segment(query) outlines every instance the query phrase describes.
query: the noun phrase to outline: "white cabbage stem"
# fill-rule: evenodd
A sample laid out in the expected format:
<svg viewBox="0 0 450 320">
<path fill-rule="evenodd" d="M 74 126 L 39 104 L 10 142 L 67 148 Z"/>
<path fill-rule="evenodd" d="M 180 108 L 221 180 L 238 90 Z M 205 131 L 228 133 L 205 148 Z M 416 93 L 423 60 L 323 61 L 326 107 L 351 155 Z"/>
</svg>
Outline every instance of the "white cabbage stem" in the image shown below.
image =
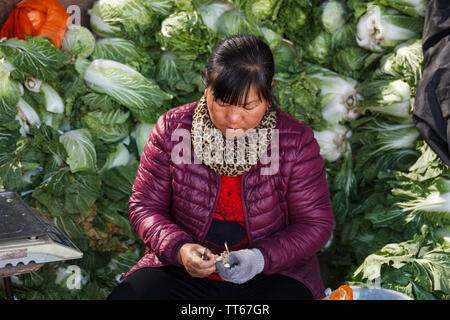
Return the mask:
<svg viewBox="0 0 450 320">
<path fill-rule="evenodd" d="M 23 180 L 27 182 L 28 183 L 32 183 L 31 178 L 31 177 L 36 175 L 42 172 L 43 169 L 41 167 L 36 170 L 34 170 L 26 171 L 23 175 Z"/>
<path fill-rule="evenodd" d="M 1 60 L 0 58 L 0 63 L 1 63 L 5 66 L 9 73 L 10 72 L 11 72 L 15 70 L 16 69 L 7 59 L 3 58 Z"/>
<path fill-rule="evenodd" d="M 23 119 L 23 124 L 27 124 L 23 127 L 25 133 L 30 133 L 30 128 L 34 126 L 35 126 L 39 127 L 41 123 L 40 120 L 39 116 L 35 110 L 22 98 L 20 98 L 19 101 L 16 106 L 17 106 L 18 110 L 18 116 L 22 121 Z"/>
<path fill-rule="evenodd" d="M 25 92 L 24 91 L 23 85 L 19 82 L 20 83 L 18 83 L 21 95 L 22 96 L 23 96 Z"/>
<path fill-rule="evenodd" d="M 413 7 L 416 12 L 422 17 L 424 17 L 426 12 L 426 0 L 402 0 L 400 1 L 408 4 Z"/>
<path fill-rule="evenodd" d="M 396 117 L 401 118 L 403 118 L 409 122 L 412 122 L 412 117 L 410 112 L 411 106 L 410 102 L 408 101 L 403 101 L 403 102 L 391 104 L 386 106 L 373 106 L 365 107 L 364 110 L 370 110 L 379 113 Z"/>
<path fill-rule="evenodd" d="M 439 211 L 450 212 L 450 192 L 442 194 L 438 192 L 433 192 L 424 199 L 416 200 L 403 204 L 406 211 L 419 211 L 417 210 L 424 211 Z"/>
<path fill-rule="evenodd" d="M 391 23 L 383 16 L 380 8 L 375 5 L 371 5 L 368 9 L 366 14 L 360 18 L 357 24 L 357 37 L 356 39 L 359 46 L 369 50 L 379 52 L 383 51 L 383 47 L 395 45 L 397 41 L 410 39 L 416 36 L 416 33 L 410 30 L 403 28 Z"/>
<path fill-rule="evenodd" d="M 46 110 L 50 112 L 59 114 L 64 112 L 64 103 L 62 99 L 55 89 L 51 87 L 51 86 L 44 82 L 41 85 L 41 90 L 43 91 L 45 100 L 45 104 Z"/>
<path fill-rule="evenodd" d="M 385 152 L 389 150 L 410 149 L 414 149 L 419 133 L 414 124 L 410 124 L 392 125 L 384 124 L 376 128 L 367 128 L 370 130 L 378 131 L 380 136 L 379 143 L 380 147 L 372 152 L 372 154 L 376 154 L 381 152 Z"/>
<path fill-rule="evenodd" d="M 357 103 L 361 98 L 356 89 L 357 83 L 354 79 L 346 79 L 336 76 L 326 76 L 320 73 L 309 76 L 320 80 L 320 95 L 322 98 L 321 105 L 322 103 L 322 116 L 328 123 L 336 124 L 344 120 L 355 120 L 359 115 L 359 111 L 356 107 Z"/>
<path fill-rule="evenodd" d="M 352 134 L 350 130 L 344 126 L 337 124 L 329 129 L 324 130 L 320 131 L 314 131 L 314 136 L 318 143 L 320 147 L 320 153 L 322 157 L 331 162 L 333 162 L 339 159 L 345 151 L 349 150 L 350 146 L 348 139 Z"/>
<path fill-rule="evenodd" d="M 37 79 L 33 77 L 29 77 L 25 82 L 25 86 L 29 91 L 36 92 L 36 93 L 40 92 L 40 88 L 42 83 L 42 80 Z"/>
</svg>

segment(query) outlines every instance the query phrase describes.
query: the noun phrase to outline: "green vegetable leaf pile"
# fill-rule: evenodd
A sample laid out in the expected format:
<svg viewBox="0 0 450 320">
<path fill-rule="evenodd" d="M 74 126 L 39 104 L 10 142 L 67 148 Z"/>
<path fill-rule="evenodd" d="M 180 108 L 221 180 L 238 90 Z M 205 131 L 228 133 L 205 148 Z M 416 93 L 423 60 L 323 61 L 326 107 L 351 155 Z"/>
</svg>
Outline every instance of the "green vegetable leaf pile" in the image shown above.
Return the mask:
<svg viewBox="0 0 450 320">
<path fill-rule="evenodd" d="M 94 0 L 88 10 L 89 28 L 73 25 L 68 27 L 60 50 L 44 37 L 0 39 L 0 191 L 12 190 L 20 194 L 27 203 L 53 221 L 83 252 L 83 259 L 47 264 L 39 270 L 13 278 L 14 293 L 18 299 L 104 299 L 118 283 L 121 273 L 128 271 L 144 254 L 145 246 L 132 229 L 128 219 L 128 202 L 142 152 L 158 118 L 170 109 L 200 99 L 204 90 L 202 79 L 212 48 L 227 36 L 244 33 L 257 35 L 271 47 L 275 64 L 273 95 L 278 108 L 313 128 L 325 165 L 335 220 L 333 236 L 318 254 L 322 268 L 329 270 L 323 281 L 332 290 L 345 283 L 361 286 L 378 283 L 381 287 L 401 292 L 414 299 L 450 299 L 450 170 L 421 138 L 412 119 L 413 102 L 423 70 L 422 34 L 426 5 L 426 0 L 125 0 Z M 74 280 L 81 284 L 80 288 L 72 287 Z"/>
</svg>

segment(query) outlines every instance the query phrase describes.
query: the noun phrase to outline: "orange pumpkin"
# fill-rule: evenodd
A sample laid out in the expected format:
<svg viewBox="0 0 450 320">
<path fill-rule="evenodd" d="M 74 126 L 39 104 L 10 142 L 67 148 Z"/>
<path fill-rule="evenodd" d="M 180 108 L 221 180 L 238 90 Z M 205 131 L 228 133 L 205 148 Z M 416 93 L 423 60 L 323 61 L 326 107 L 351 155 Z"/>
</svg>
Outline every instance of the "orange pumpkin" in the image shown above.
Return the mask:
<svg viewBox="0 0 450 320">
<path fill-rule="evenodd" d="M 329 299 L 330 300 L 353 300 L 353 290 L 348 286 L 346 285 L 342 285 L 332 293 Z"/>
</svg>

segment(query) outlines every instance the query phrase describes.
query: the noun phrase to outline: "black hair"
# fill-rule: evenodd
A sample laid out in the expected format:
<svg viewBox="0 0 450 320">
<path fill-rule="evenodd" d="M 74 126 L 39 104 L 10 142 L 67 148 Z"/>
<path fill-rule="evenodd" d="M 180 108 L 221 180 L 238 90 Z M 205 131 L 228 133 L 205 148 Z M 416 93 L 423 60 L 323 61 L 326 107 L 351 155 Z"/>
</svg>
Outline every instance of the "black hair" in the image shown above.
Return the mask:
<svg viewBox="0 0 450 320">
<path fill-rule="evenodd" d="M 262 98 L 268 102 L 271 110 L 275 110 L 276 108 L 272 92 L 272 81 L 274 74 L 274 61 L 272 53 L 269 46 L 261 39 L 252 35 L 233 35 L 219 42 L 213 49 L 210 57 L 208 61 L 206 73 L 202 72 L 202 78 L 205 88 L 209 87 L 213 90 L 214 100 L 218 99 L 225 103 L 232 105 L 245 105 L 252 84 L 253 84 L 260 99 Z"/>
</svg>

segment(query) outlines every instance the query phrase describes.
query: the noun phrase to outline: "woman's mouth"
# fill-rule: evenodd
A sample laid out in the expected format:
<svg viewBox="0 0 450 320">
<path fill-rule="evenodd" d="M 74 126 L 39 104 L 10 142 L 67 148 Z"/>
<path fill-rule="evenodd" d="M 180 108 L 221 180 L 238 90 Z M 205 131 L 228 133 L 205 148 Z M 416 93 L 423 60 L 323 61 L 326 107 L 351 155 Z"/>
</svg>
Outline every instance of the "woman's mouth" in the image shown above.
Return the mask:
<svg viewBox="0 0 450 320">
<path fill-rule="evenodd" d="M 230 128 L 226 127 L 226 130 L 231 132 L 235 132 L 243 130 L 240 128 Z"/>
<path fill-rule="evenodd" d="M 232 128 L 226 127 L 225 130 L 225 136 L 228 138 L 236 138 L 244 134 L 244 130 L 241 128 Z"/>
</svg>

